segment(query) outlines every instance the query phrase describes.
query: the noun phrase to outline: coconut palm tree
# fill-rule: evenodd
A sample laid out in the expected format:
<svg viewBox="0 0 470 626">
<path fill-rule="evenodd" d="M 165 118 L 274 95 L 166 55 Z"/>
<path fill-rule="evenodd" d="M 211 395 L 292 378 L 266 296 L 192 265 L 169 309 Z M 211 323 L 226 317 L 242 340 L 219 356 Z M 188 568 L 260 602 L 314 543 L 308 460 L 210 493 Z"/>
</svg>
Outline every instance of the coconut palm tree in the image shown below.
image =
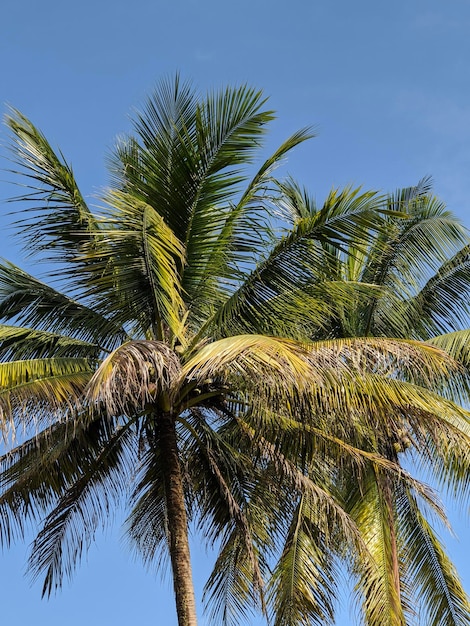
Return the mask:
<svg viewBox="0 0 470 626">
<path fill-rule="evenodd" d="M 264 588 L 272 540 L 284 530 L 285 518 L 278 505 L 302 496 L 315 511 L 316 523 L 329 547 L 327 528 L 332 524 L 334 545 L 347 542 L 367 564 L 371 562 L 356 523 L 330 487 L 334 466 L 345 457 L 358 469 L 368 460 L 405 487 L 410 484 L 394 462 L 327 433 L 332 416 L 347 416 L 350 430 L 372 401 L 393 414 L 405 405 L 422 412 L 444 412 L 457 422 L 468 415 L 456 404 L 429 391 L 458 377 L 452 360 L 443 350 L 415 341 L 376 338 L 315 342 L 305 340 L 312 325 L 331 318 L 332 304 L 300 284 L 324 258 L 324 248 L 341 249 L 350 238 L 363 244 L 382 219 L 376 194 L 366 193 L 338 199 L 279 238 L 274 230 L 280 205 L 272 170 L 288 151 L 308 137 L 307 130 L 294 134 L 248 178 L 248 169 L 272 116 L 259 92 L 243 87 L 200 97 L 178 79 L 162 83 L 135 119 L 134 135 L 120 140 L 110 159 L 112 181 L 99 209 L 91 212 L 76 183 L 71 167 L 24 116 L 14 111 L 8 116 L 16 174 L 23 174 L 22 211 L 16 225 L 29 256 L 45 263 L 41 280 L 5 260 L 0 267 L 0 418 L 14 445 L 1 459 L 0 536 L 4 545 L 22 535 L 29 524 L 39 529 L 28 561 L 33 576 L 44 578 L 43 593 L 50 594 L 73 570 L 114 504 L 124 501 L 129 507 L 127 529 L 134 546 L 148 562 L 167 554 L 171 565 L 179 626 L 194 626 L 196 621 L 187 525 L 199 527 L 206 541 L 221 545 L 211 584 L 224 619 L 254 601 L 265 602 Z M 316 477 L 310 470 L 310 438 L 305 436 L 312 428 L 336 454 L 324 455 Z M 383 378 L 399 366 L 404 376 L 422 378 L 422 386 L 393 388 Z M 328 594 L 320 593 L 311 613 L 329 606 Z M 362 364 L 387 363 L 372 375 Z M 286 442 L 303 426 L 295 446 Z M 351 296 L 338 289 L 339 302 Z"/>
<path fill-rule="evenodd" d="M 335 587 L 334 566 L 341 562 L 357 582 L 356 591 L 364 624 L 400 626 L 415 624 L 459 626 L 469 623 L 470 603 L 456 572 L 431 522 L 448 522 L 435 492 L 417 482 L 403 481 L 398 472 L 387 474 L 372 458 L 359 469 L 347 454 L 331 478 L 322 477 L 337 501 L 354 520 L 373 560 L 373 565 L 358 557 L 359 553 L 339 544 L 328 550 L 308 497 L 298 497 L 285 537 L 285 546 L 270 583 L 275 625 L 310 624 L 317 599 L 330 598 Z M 433 395 L 468 404 L 469 390 L 465 377 L 468 366 L 470 267 L 470 243 L 467 231 L 431 192 L 428 179 L 385 199 L 388 212 L 381 228 L 365 246 L 350 238 L 342 248 L 323 245 L 323 261 L 310 266 L 311 274 L 303 276 L 298 288 L 322 295 L 331 308 L 318 325 L 312 324 L 307 331 L 316 342 L 356 337 L 397 338 L 424 341 L 444 349 L 460 363 L 456 378 L 434 387 Z M 376 454 L 408 472 L 419 469 L 419 474 L 452 496 L 469 501 L 470 424 L 467 415 L 452 416 L 445 410 L 433 410 L 434 399 L 417 409 L 406 403 L 395 412 L 375 401 L 365 411 L 339 421 L 335 417 L 322 426 L 323 434 L 312 430 L 307 473 L 318 474 L 317 460 L 323 456 L 325 432 L 330 434 L 332 443 L 338 439 L 367 453 Z M 316 216 L 339 197 L 334 191 L 320 210 L 306 192 L 292 181 L 283 185 L 285 203 L 297 225 Z M 397 388 L 419 389 L 428 385 L 420 372 L 402 370 L 400 364 L 389 370 L 389 384 Z M 363 366 L 368 375 L 377 375 L 387 363 L 373 360 Z M 337 297 L 349 291 L 350 298 Z M 346 199 L 351 190 L 341 192 Z"/>
<path fill-rule="evenodd" d="M 179 624 L 196 623 L 188 543 L 188 517 L 195 509 L 216 535 L 228 517 L 248 532 L 243 510 L 247 481 L 253 480 L 249 459 L 218 434 L 219 425 L 234 422 L 256 402 L 282 402 L 312 368 L 304 346 L 255 333 L 234 335 L 228 330 L 238 315 L 230 297 L 269 244 L 269 229 L 261 209 L 269 203 L 272 167 L 293 147 L 309 136 L 305 130 L 293 135 L 260 168 L 250 182 L 242 168 L 251 162 L 273 113 L 265 109 L 261 94 L 245 87 L 200 98 L 178 79 L 162 84 L 135 122 L 135 136 L 121 140 L 111 159 L 113 183 L 101 212 L 93 213 L 87 205 L 64 158 L 54 152 L 44 136 L 17 111 L 6 119 L 14 135 L 13 154 L 29 190 L 19 200 L 28 204 L 17 224 L 29 255 L 47 262 L 46 283 L 5 261 L 0 268 L 1 364 L 1 413 L 3 428 L 14 434 L 20 423 L 24 440 L 2 458 L 1 536 L 7 544 L 31 522 L 43 521 L 29 560 L 33 575 L 44 575 L 44 593 L 50 593 L 71 570 L 93 537 L 97 525 L 104 521 L 113 502 L 127 492 L 130 501 L 129 532 L 147 560 L 165 545 L 171 560 Z"/>
</svg>

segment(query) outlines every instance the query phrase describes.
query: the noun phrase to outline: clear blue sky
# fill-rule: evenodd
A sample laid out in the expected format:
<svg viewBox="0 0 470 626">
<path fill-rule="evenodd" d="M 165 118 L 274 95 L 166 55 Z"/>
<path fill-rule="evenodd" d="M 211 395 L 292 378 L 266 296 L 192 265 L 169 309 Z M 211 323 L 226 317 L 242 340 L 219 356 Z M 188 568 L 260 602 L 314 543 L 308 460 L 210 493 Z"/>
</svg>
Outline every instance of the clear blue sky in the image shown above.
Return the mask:
<svg viewBox="0 0 470 626">
<path fill-rule="evenodd" d="M 312 124 L 320 135 L 290 157 L 285 171 L 294 175 L 321 200 L 332 186 L 351 184 L 389 191 L 416 183 L 423 175 L 433 175 L 436 193 L 470 226 L 470 203 L 467 187 L 470 168 L 470 3 L 465 0 L 398 0 L 389 3 L 382 0 L 242 0 L 228 3 L 218 0 L 92 0 L 3 0 L 0 21 L 0 101 L 3 112 L 8 102 L 28 116 L 71 161 L 83 193 L 91 196 L 107 182 L 104 158 L 116 135 L 129 129 L 128 115 L 161 77 L 179 71 L 203 90 L 228 84 L 247 83 L 263 89 L 278 114 L 267 144 L 272 149 L 297 128 Z M 23 576 L 26 547 L 22 544 L 3 554 L 0 569 L 0 593 L 3 623 L 43 626 L 122 626 L 133 622 L 143 626 L 172 626 L 176 625 L 169 579 L 162 584 L 131 558 L 116 529 L 98 542 L 70 585 L 48 602 L 40 600 L 40 585 L 30 586 Z M 470 529 L 467 510 L 452 514 L 460 541 L 447 542 L 467 586 L 470 591 Z M 21 264 L 19 252 L 5 230 L 9 208 L 1 204 L 0 225 L 4 233 L 0 254 Z M 207 559 L 196 543 L 194 547 L 197 584 L 201 588 Z M 0 180 L 0 199 L 13 195 L 18 191 Z M 347 612 L 338 618 L 338 626 L 352 625 Z M 1 129 L 0 138 L 4 144 L 7 134 Z M 4 147 L 0 151 L 4 168 Z"/>
</svg>

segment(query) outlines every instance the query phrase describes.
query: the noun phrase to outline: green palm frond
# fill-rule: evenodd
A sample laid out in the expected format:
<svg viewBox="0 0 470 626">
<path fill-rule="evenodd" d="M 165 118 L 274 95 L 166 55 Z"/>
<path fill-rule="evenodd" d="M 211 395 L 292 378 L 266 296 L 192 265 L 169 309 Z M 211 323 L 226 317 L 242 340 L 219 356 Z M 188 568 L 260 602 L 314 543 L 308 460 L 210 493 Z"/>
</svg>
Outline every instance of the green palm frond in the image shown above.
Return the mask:
<svg viewBox="0 0 470 626">
<path fill-rule="evenodd" d="M 308 626 L 312 624 L 333 624 L 333 602 L 338 589 L 335 580 L 334 551 L 322 525 L 321 529 L 315 522 L 316 513 L 312 510 L 316 505 L 304 494 L 299 502 L 288 530 L 282 554 L 273 572 L 269 587 L 270 601 L 272 605 L 273 619 L 274 626 Z"/>
<path fill-rule="evenodd" d="M 31 425 L 38 427 L 43 419 L 50 420 L 52 415 L 60 415 L 64 416 L 73 411 L 80 402 L 85 386 L 89 381 L 93 372 L 93 366 L 88 359 L 78 358 L 52 357 L 6 362 L 0 363 L 0 420 L 1 428 L 8 430 L 14 422 L 21 422 L 24 429 Z"/>
<path fill-rule="evenodd" d="M 429 626 L 463 626 L 468 623 L 468 617 L 470 613 L 470 603 L 456 571 L 437 536 L 418 505 L 418 501 L 409 488 L 401 485 L 401 497 L 397 498 L 398 508 L 397 520 L 406 560 L 406 572 L 418 603 L 420 618 L 424 618 Z"/>
<path fill-rule="evenodd" d="M 232 373 L 238 373 L 248 379 L 254 374 L 271 373 L 270 382 L 278 381 L 278 385 L 296 385 L 302 387 L 305 383 L 304 377 L 309 371 L 306 346 L 292 341 L 260 335 L 241 335 L 218 340 L 202 347 L 188 360 L 183 369 L 182 374 L 185 378 L 190 379 L 204 380 L 214 376 L 225 377 Z"/>
<path fill-rule="evenodd" d="M 185 141 L 186 128 L 194 131 L 198 102 L 198 96 L 188 83 L 183 84 L 177 75 L 174 81 L 167 80 L 162 82 L 147 101 L 143 112 L 136 112 L 135 127 L 137 137 L 121 138 L 109 160 L 114 188 L 129 192 L 155 209 L 179 239 L 184 242 L 188 218 L 188 203 L 192 204 L 192 146 Z"/>
<path fill-rule="evenodd" d="M 83 551 L 87 549 L 93 540 L 97 527 L 109 524 L 110 508 L 120 501 L 128 488 L 127 478 L 130 467 L 128 446 L 129 430 L 125 428 L 108 434 L 94 456 L 80 460 L 81 473 L 64 491 L 55 506 L 45 519 L 43 526 L 32 545 L 28 568 L 29 567 L 33 580 L 44 575 L 43 595 L 50 595 L 53 590 L 60 587 L 65 577 L 70 577 L 81 558 Z"/>
<path fill-rule="evenodd" d="M 370 192 L 359 194 L 359 190 L 346 190 L 340 193 L 332 193 L 322 209 L 297 221 L 293 229 L 276 243 L 267 257 L 259 262 L 242 284 L 213 316 L 206 325 L 211 324 L 218 332 L 233 334 L 246 331 L 256 332 L 263 317 L 263 306 L 276 304 L 275 314 L 283 319 L 287 303 L 287 310 L 292 309 L 292 291 L 300 293 L 302 289 L 308 293 L 308 287 L 314 275 L 315 269 L 325 264 L 325 246 L 330 251 L 343 248 L 349 237 L 365 243 L 371 230 L 377 229 L 381 219 L 376 205 L 381 203 L 376 194 Z"/>
<path fill-rule="evenodd" d="M 265 126 L 273 117 L 272 112 L 262 110 L 265 103 L 261 93 L 246 87 L 210 94 L 197 110 L 195 127 L 197 164 L 195 181 L 192 186 L 193 190 L 192 202 L 187 204 L 189 211 L 185 241 L 188 263 L 184 273 L 183 286 L 188 293 L 192 294 L 193 271 L 197 271 L 200 258 L 206 256 L 205 249 L 210 242 L 212 233 L 217 235 L 222 224 L 210 216 L 220 214 L 221 201 L 225 204 L 245 177 L 241 172 L 241 166 L 250 163 L 265 131 Z"/>
<path fill-rule="evenodd" d="M 444 413 L 444 419 L 437 414 L 419 415 L 418 420 L 411 419 L 409 429 L 402 432 L 410 434 L 405 436 L 407 444 L 411 437 L 414 442 L 413 446 L 418 454 L 412 454 L 417 465 L 426 477 L 433 480 L 439 489 L 464 503 L 468 501 L 470 457 L 470 444 L 469 419 L 455 414 Z"/>
<path fill-rule="evenodd" d="M 88 358 L 92 361 L 96 361 L 101 351 L 100 347 L 95 344 L 56 333 L 10 325 L 0 324 L 0 361 L 23 360 L 42 358 L 47 356 Z"/>
<path fill-rule="evenodd" d="M 452 214 L 446 210 L 442 202 L 430 195 L 420 195 L 401 204 L 401 210 L 405 212 L 406 218 L 398 220 L 392 217 L 388 226 L 375 242 L 368 255 L 368 262 L 364 269 L 362 280 L 368 283 L 387 285 L 392 293 L 396 293 L 404 300 L 415 297 L 432 273 L 438 271 L 442 263 L 468 243 L 468 235 L 466 230 Z M 377 324 L 377 333 L 384 333 L 384 325 L 380 323 L 382 306 L 388 307 L 388 302 L 375 299 L 368 306 L 367 319 L 365 330 L 366 334 L 374 334 L 373 324 Z M 410 328 L 406 318 L 409 313 L 405 309 L 402 314 L 406 331 Z"/>
<path fill-rule="evenodd" d="M 226 437 L 227 424 L 235 425 L 237 420 L 223 408 L 211 407 L 205 410 L 198 407 L 192 408 L 187 416 L 178 418 L 186 434 L 183 438 L 182 448 L 185 453 L 187 472 L 187 480 L 190 484 L 192 496 L 197 504 L 198 522 L 207 540 L 215 543 L 225 533 L 226 525 L 234 522 L 246 531 L 246 536 L 250 535 L 244 510 L 247 503 L 247 494 L 253 481 L 258 475 L 251 456 L 240 448 L 239 436 Z"/>
<path fill-rule="evenodd" d="M 58 471 L 57 461 L 69 447 L 72 429 L 67 422 L 63 421 L 47 427 L 36 437 L 17 446 L 0 458 L 0 482 L 2 490 L 0 501 L 0 530 L 2 543 L 8 545 L 18 536 L 23 537 L 28 520 L 33 521 L 41 517 L 64 487 L 63 476 L 70 478 L 70 473 L 76 475 L 78 468 L 75 457 L 71 469 L 69 463 L 64 463 L 64 473 Z"/>
<path fill-rule="evenodd" d="M 55 260 L 60 262 L 73 261 L 80 255 L 83 245 L 87 245 L 93 239 L 96 228 L 96 221 L 86 204 L 76 183 L 72 169 L 65 161 L 62 155 L 57 156 L 44 136 L 29 120 L 16 110 L 12 110 L 10 115 L 6 116 L 6 122 L 13 134 L 11 149 L 14 161 L 20 169 L 12 173 L 24 175 L 28 180 L 26 187 L 30 192 L 11 200 L 28 202 L 30 216 L 16 221 L 16 229 L 21 235 L 28 255 L 38 255 L 42 259 L 48 261 Z"/>
<path fill-rule="evenodd" d="M 358 527 L 372 557 L 373 564 L 364 568 L 362 562 L 358 567 L 358 579 L 356 590 L 364 615 L 365 622 L 369 624 L 383 624 L 389 626 L 406 626 L 405 608 L 403 604 L 403 583 L 401 577 L 392 493 L 393 485 L 380 471 L 374 471 L 372 468 L 359 484 L 360 496 L 352 500 L 351 514 Z"/>
<path fill-rule="evenodd" d="M 64 294 L 32 276 L 11 263 L 4 261 L 0 266 L 0 319 L 14 322 L 33 329 L 51 331 L 70 336 L 74 338 L 95 343 L 104 349 L 109 349 L 125 340 L 127 335 L 123 327 L 103 316 L 100 313 Z"/>
<path fill-rule="evenodd" d="M 150 206 L 128 194 L 112 190 L 107 197 L 109 217 L 103 220 L 101 227 L 102 243 L 98 249 L 92 248 L 84 257 L 88 266 L 94 277 L 85 294 L 85 299 L 91 299 L 96 309 L 102 311 L 106 316 L 124 325 L 136 325 L 135 332 L 141 335 L 151 331 L 156 339 L 163 339 L 164 328 L 168 328 L 174 334 L 180 329 L 182 316 L 184 312 L 179 274 L 185 262 L 185 251 L 180 241 L 176 238 L 160 216 Z"/>
<path fill-rule="evenodd" d="M 382 282 L 394 273 L 397 277 L 402 275 L 402 279 L 414 284 L 412 268 L 420 272 L 432 270 L 437 271 L 440 265 L 448 260 L 450 254 L 455 253 L 468 242 L 467 230 L 454 215 L 447 211 L 444 204 L 434 196 L 424 195 L 408 202 L 404 206 L 406 218 L 398 220 L 391 218 L 389 228 L 384 232 L 378 254 L 371 253 L 372 262 L 365 278 L 370 282 Z M 382 247 L 386 238 L 386 248 Z M 372 276 L 377 278 L 371 280 Z"/>
<path fill-rule="evenodd" d="M 117 187 L 128 187 L 161 215 L 180 241 L 188 246 L 193 230 L 193 221 L 199 222 L 198 213 L 219 204 L 222 199 L 226 202 L 236 190 L 236 186 L 243 180 L 239 170 L 240 166 L 250 162 L 262 136 L 266 132 L 264 127 L 272 118 L 272 112 L 263 110 L 264 100 L 261 93 L 246 87 L 225 90 L 202 99 L 196 97 L 190 86 L 176 79 L 173 83 L 169 81 L 162 83 L 149 100 L 143 113 L 137 114 L 135 129 L 142 146 L 132 141 L 130 146 L 118 147 L 118 153 L 114 160 Z"/>
<path fill-rule="evenodd" d="M 450 444 L 444 449 L 448 452 L 450 446 L 455 446 L 455 453 L 465 453 L 461 462 L 466 464 L 465 447 L 468 443 L 468 433 L 469 413 L 457 404 L 422 387 L 398 380 L 385 380 L 381 377 L 363 375 L 362 380 L 350 379 L 342 379 L 345 383 L 344 389 L 334 397 L 330 397 L 327 389 L 319 388 L 317 392 L 322 394 L 318 401 L 318 406 L 331 411 L 344 411 L 344 426 L 350 429 L 355 427 L 360 432 L 375 429 L 376 434 L 385 437 L 399 437 L 400 433 L 409 429 L 415 438 L 417 447 L 426 443 L 430 445 L 434 437 L 442 444 L 447 436 Z M 422 452 L 427 459 L 427 447 Z"/>
<path fill-rule="evenodd" d="M 469 352 L 470 346 L 470 329 L 464 329 L 432 337 L 428 339 L 428 343 L 436 346 L 449 354 L 459 363 L 465 368 L 469 368 L 470 364 L 470 356 Z"/>
<path fill-rule="evenodd" d="M 282 192 L 280 200 L 280 205 L 284 214 L 289 222 L 293 223 L 312 216 L 318 212 L 318 208 L 316 202 L 305 187 L 301 187 L 297 181 L 290 177 L 285 181 L 279 182 L 279 187 Z"/>
<path fill-rule="evenodd" d="M 450 329 L 454 330 L 458 327 L 465 328 L 468 323 L 469 311 L 468 303 L 470 286 L 470 245 L 467 244 L 450 259 L 441 265 L 438 271 L 429 279 L 416 296 L 408 301 L 404 314 L 410 318 L 410 322 L 413 326 L 417 335 L 419 334 L 425 338 L 436 334 L 447 333 Z"/>
<path fill-rule="evenodd" d="M 310 136 L 305 130 L 297 133 L 287 140 L 262 166 L 238 201 L 239 184 L 247 179 L 241 168 L 252 161 L 254 149 L 264 133 L 264 126 L 272 117 L 272 113 L 263 109 L 264 102 L 260 93 L 246 87 L 224 90 L 198 102 L 190 87 L 176 80 L 174 85 L 164 83 L 148 102 L 145 110 L 137 118 L 136 129 L 141 145 L 133 140 L 118 146 L 113 162 L 116 188 L 132 189 L 132 194 L 158 213 L 185 248 L 185 263 L 180 263 L 182 295 L 190 306 L 190 325 L 197 328 L 211 307 L 219 304 L 228 285 L 240 281 L 240 259 L 252 261 L 251 254 L 265 243 L 266 223 L 259 216 L 260 203 L 266 205 L 265 195 L 270 184 L 272 170 L 283 156 L 296 145 Z"/>
<path fill-rule="evenodd" d="M 325 463 L 314 479 L 302 473 L 291 456 L 283 456 L 276 445 L 256 435 L 257 431 L 245 423 L 245 432 L 254 439 L 255 449 L 262 473 L 251 489 L 246 511 L 257 549 L 271 561 L 285 538 L 286 545 L 274 572 L 275 579 L 270 579 L 266 589 L 274 621 L 279 624 L 320 623 L 331 610 L 333 582 L 327 579 L 332 572 L 333 562 L 327 555 L 332 556 L 342 541 L 355 546 L 356 550 L 364 556 L 364 547 L 353 522 L 326 488 L 334 476 L 334 464 Z M 238 623 L 231 614 L 242 599 L 250 606 L 255 596 L 254 573 L 251 567 L 247 547 L 243 545 L 243 531 L 238 525 L 223 544 L 218 561 L 206 587 L 216 620 Z M 304 526 L 302 536 L 292 536 L 288 521 L 296 508 L 299 498 L 304 501 L 305 506 L 299 515 Z M 325 581 L 320 573 L 319 564 L 323 557 Z M 302 578 L 307 572 L 316 574 L 314 578 Z M 262 561 L 263 573 L 267 565 Z M 265 485 L 271 485 L 266 492 Z M 286 587 L 288 580 L 292 583 Z"/>
<path fill-rule="evenodd" d="M 139 462 L 136 468 L 137 479 L 130 499 L 131 509 L 125 523 L 126 533 L 129 539 L 129 545 L 139 555 L 146 567 L 155 567 L 161 570 L 167 566 L 169 561 L 167 550 L 169 533 L 168 528 L 168 519 L 165 501 L 165 494 L 161 469 L 160 454 L 157 447 L 153 446 L 145 452 L 140 454 Z"/>
<path fill-rule="evenodd" d="M 200 216 L 201 228 L 200 240 L 197 246 L 197 256 L 188 264 L 192 269 L 193 289 L 186 282 L 185 287 L 188 300 L 191 304 L 189 322 L 198 329 L 212 312 L 220 307 L 233 290 L 244 280 L 249 267 L 266 252 L 267 246 L 272 240 L 270 218 L 265 207 L 277 193 L 272 180 L 273 172 L 287 153 L 300 143 L 311 137 L 306 129 L 294 134 L 287 140 L 266 160 L 248 185 L 239 201 L 227 206 L 215 205 Z"/>
<path fill-rule="evenodd" d="M 413 186 L 398 189 L 395 193 L 391 194 L 388 199 L 388 208 L 395 213 L 407 215 L 407 213 L 409 204 L 432 194 L 432 177 L 428 176 L 424 176 L 417 184 Z"/>
<path fill-rule="evenodd" d="M 210 600 L 211 616 L 219 623 L 238 624 L 237 615 L 246 615 L 249 608 L 255 606 L 260 592 L 264 595 L 264 585 L 260 586 L 259 575 L 263 577 L 269 574 L 269 561 L 265 560 L 267 555 L 274 555 L 277 545 L 282 540 L 280 532 L 295 500 L 295 487 L 291 485 L 290 490 L 286 491 L 285 482 L 280 480 L 280 474 L 274 472 L 277 464 L 271 466 L 272 473 L 271 480 L 276 476 L 278 480 L 278 487 L 271 487 L 271 499 L 262 484 L 267 478 L 266 472 L 250 493 L 250 497 L 246 510 L 246 517 L 251 531 L 249 537 L 255 542 L 247 541 L 246 529 L 241 524 L 236 524 L 232 532 L 225 538 L 213 571 L 205 587 L 205 595 Z M 317 516 L 317 520 L 328 511 L 329 525 L 337 529 L 338 533 L 345 532 L 348 538 L 354 537 L 354 541 L 360 544 L 353 525 L 325 491 L 319 488 L 306 478 L 296 474 L 293 465 L 289 472 L 284 474 L 305 487 L 307 495 L 315 509 L 323 512 Z M 277 587 L 277 581 L 271 580 L 266 591 L 272 598 L 266 598 L 279 620 L 286 619 L 288 611 L 287 607 L 281 608 L 280 604 L 289 604 L 288 592 L 281 584 Z M 285 576 L 290 565 L 289 555 L 285 553 L 278 567 L 284 570 Z M 306 549 L 304 555 L 310 564 L 314 558 Z M 303 610 L 292 605 L 288 607 L 298 614 Z M 315 581 L 307 580 L 304 585 L 315 585 Z M 298 622 L 279 621 L 279 623 L 302 623 Z M 282 578 L 277 567 L 275 571 Z M 322 599 L 327 603 L 326 594 Z M 323 594 L 319 591 L 318 598 Z M 267 446 L 263 446 L 264 453 Z"/>
</svg>

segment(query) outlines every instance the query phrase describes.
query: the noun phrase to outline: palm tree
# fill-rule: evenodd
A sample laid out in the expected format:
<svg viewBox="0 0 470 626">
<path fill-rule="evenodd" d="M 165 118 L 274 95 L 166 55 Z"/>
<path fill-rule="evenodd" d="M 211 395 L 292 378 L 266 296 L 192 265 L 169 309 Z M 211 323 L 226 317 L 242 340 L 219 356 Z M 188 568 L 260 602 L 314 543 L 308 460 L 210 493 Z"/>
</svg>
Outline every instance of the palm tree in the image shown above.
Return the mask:
<svg viewBox="0 0 470 626">
<path fill-rule="evenodd" d="M 315 508 L 316 524 L 328 546 L 326 529 L 333 519 L 334 533 L 371 563 L 355 523 L 331 488 L 333 456 L 338 464 L 346 456 L 357 469 L 367 460 L 408 486 L 405 475 L 386 458 L 327 434 L 333 415 L 348 415 L 350 430 L 372 400 L 388 412 L 397 412 L 404 404 L 431 415 L 444 410 L 456 422 L 468 416 L 461 407 L 429 391 L 455 378 L 454 361 L 438 348 L 405 339 L 350 339 L 312 343 L 305 332 L 319 319 L 330 320 L 332 305 L 303 288 L 293 291 L 323 257 L 324 248 L 340 249 L 349 238 L 362 243 L 382 221 L 375 194 L 366 193 L 332 202 L 328 209 L 302 221 L 280 239 L 275 231 L 279 200 L 271 172 L 288 151 L 308 137 L 307 130 L 292 135 L 249 179 L 247 171 L 272 116 L 259 92 L 243 87 L 201 97 L 179 80 L 163 82 L 135 120 L 134 135 L 120 140 L 110 159 L 112 182 L 99 211 L 92 212 L 78 188 L 71 167 L 55 153 L 43 135 L 18 111 L 6 118 L 13 135 L 13 158 L 28 190 L 15 201 L 27 203 L 16 225 L 30 257 L 46 262 L 44 281 L 5 261 L 0 267 L 0 412 L 4 432 L 13 438 L 14 446 L 1 458 L 0 537 L 4 545 L 22 535 L 29 523 L 39 528 L 28 562 L 33 575 L 44 579 L 43 592 L 49 595 L 74 568 L 113 506 L 123 500 L 129 507 L 127 527 L 131 541 L 146 562 L 167 554 L 170 560 L 179 626 L 195 626 L 196 617 L 188 538 L 188 523 L 200 527 L 206 541 L 220 544 L 220 553 L 211 582 L 217 607 L 229 620 L 232 601 L 236 610 L 265 597 L 263 592 L 272 541 L 286 522 L 279 505 L 301 496 Z M 310 466 L 309 438 L 303 435 L 313 429 L 336 453 L 324 456 L 317 478 L 304 470 Z M 424 382 L 418 390 L 405 385 L 397 391 L 382 380 L 399 362 L 405 375 L 417 371 Z M 387 362 L 385 370 L 369 376 L 362 363 Z M 286 442 L 302 425 L 303 433 L 295 446 Z M 338 299 L 347 301 L 351 294 L 339 292 Z M 318 601 L 311 611 L 322 615 Z"/>
<path fill-rule="evenodd" d="M 25 524 L 45 519 L 32 549 L 30 566 L 34 576 L 44 575 L 44 593 L 50 593 L 71 570 L 92 538 L 98 524 L 106 521 L 108 508 L 126 492 L 130 499 L 129 533 L 147 560 L 166 545 L 171 560 L 179 624 L 196 624 L 188 541 L 188 515 L 195 509 L 216 536 L 229 518 L 248 531 L 242 508 L 250 477 L 250 459 L 224 440 L 217 428 L 234 422 L 246 411 L 256 388 L 257 403 L 280 402 L 312 369 L 304 345 L 252 333 L 236 336 L 228 330 L 237 315 L 230 297 L 269 244 L 269 229 L 261 208 L 269 203 L 272 169 L 289 150 L 309 136 L 305 130 L 293 135 L 261 167 L 250 182 L 242 167 L 251 162 L 272 113 L 265 109 L 261 94 L 248 88 L 229 89 L 202 99 L 177 79 L 161 85 L 135 123 L 136 136 L 120 141 L 110 162 L 114 185 L 107 195 L 102 213 L 91 212 L 76 184 L 71 168 L 29 121 L 16 111 L 6 119 L 14 135 L 13 154 L 30 190 L 18 200 L 29 204 L 17 225 L 29 254 L 47 262 L 46 283 L 5 261 L 0 268 L 1 364 L 1 412 L 3 427 L 13 433 L 20 423 L 27 439 L 2 457 L 1 536 L 6 543 L 24 531 Z"/>
<path fill-rule="evenodd" d="M 393 338 L 423 341 L 446 350 L 460 364 L 453 377 L 431 388 L 419 370 L 403 370 L 401 361 L 389 369 L 389 380 L 374 383 L 394 387 L 399 395 L 406 387 L 410 393 L 421 393 L 424 385 L 432 392 L 420 408 L 404 402 L 397 412 L 376 401 L 360 414 L 345 414 L 340 422 L 335 416 L 322 426 L 323 433 L 312 429 L 307 473 L 318 474 L 318 458 L 323 459 L 325 432 L 329 433 L 332 447 L 339 440 L 369 454 L 379 455 L 407 474 L 407 479 L 364 458 L 360 470 L 351 456 L 345 455 L 333 475 L 321 477 L 335 498 L 353 519 L 371 555 L 372 565 L 343 545 L 341 540 L 327 548 L 308 498 L 298 498 L 285 537 L 285 546 L 274 572 L 271 590 L 276 625 L 309 624 L 316 604 L 332 596 L 336 583 L 331 574 L 341 562 L 357 581 L 356 592 L 365 624 L 397 626 L 419 623 L 436 626 L 455 626 L 469 623 L 469 601 L 456 572 L 432 525 L 433 519 L 448 522 L 435 492 L 412 478 L 408 473 L 419 468 L 419 474 L 457 498 L 467 499 L 470 456 L 470 424 L 467 414 L 454 415 L 434 404 L 442 398 L 468 404 L 468 341 L 469 337 L 470 243 L 467 231 L 432 193 L 428 180 L 382 200 L 388 212 L 380 229 L 365 246 L 350 237 L 343 249 L 324 244 L 321 257 L 300 280 L 297 288 L 322 298 L 331 307 L 318 324 L 310 323 L 305 331 L 317 342 L 355 338 Z M 320 210 L 306 192 L 292 181 L 283 185 L 285 204 L 298 228 L 306 220 L 311 220 L 341 198 L 348 203 L 354 191 L 333 192 Z M 390 363 L 364 360 L 364 373 L 375 376 Z"/>
</svg>

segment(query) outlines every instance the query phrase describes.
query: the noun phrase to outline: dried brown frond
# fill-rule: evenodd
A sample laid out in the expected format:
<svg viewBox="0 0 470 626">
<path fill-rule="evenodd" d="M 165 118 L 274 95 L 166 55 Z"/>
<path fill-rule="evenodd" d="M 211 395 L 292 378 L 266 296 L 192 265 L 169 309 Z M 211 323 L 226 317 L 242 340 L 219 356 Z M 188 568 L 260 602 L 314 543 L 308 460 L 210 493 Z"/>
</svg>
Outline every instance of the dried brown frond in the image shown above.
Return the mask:
<svg viewBox="0 0 470 626">
<path fill-rule="evenodd" d="M 104 360 L 90 381 L 86 391 L 85 398 L 87 403 L 93 405 L 101 405 L 109 415 L 130 414 L 143 410 L 150 403 L 154 403 L 159 396 L 168 396 L 171 389 L 180 372 L 180 364 L 178 356 L 164 342 L 140 340 L 128 342 L 119 347 Z"/>
</svg>

